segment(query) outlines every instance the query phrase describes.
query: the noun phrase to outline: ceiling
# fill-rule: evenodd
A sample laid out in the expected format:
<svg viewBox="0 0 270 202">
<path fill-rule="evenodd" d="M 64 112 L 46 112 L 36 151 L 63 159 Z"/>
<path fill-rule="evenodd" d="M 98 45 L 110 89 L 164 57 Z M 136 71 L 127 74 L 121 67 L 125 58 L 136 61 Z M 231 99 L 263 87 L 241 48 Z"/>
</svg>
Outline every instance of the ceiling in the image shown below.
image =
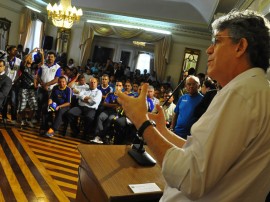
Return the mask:
<svg viewBox="0 0 270 202">
<path fill-rule="evenodd" d="M 93 20 L 127 24 L 152 28 L 168 30 L 173 32 L 199 33 L 209 34 L 209 26 L 212 21 L 214 16 L 219 13 L 226 13 L 235 8 L 240 8 L 248 0 L 172 0 L 72 0 L 72 4 L 78 8 L 82 8 L 83 12 L 83 16 L 81 20 L 85 21 L 89 19 Z M 25 5 L 27 4 L 40 10 L 44 13 L 46 13 L 46 3 L 58 3 L 58 0 L 12 0 Z"/>
</svg>

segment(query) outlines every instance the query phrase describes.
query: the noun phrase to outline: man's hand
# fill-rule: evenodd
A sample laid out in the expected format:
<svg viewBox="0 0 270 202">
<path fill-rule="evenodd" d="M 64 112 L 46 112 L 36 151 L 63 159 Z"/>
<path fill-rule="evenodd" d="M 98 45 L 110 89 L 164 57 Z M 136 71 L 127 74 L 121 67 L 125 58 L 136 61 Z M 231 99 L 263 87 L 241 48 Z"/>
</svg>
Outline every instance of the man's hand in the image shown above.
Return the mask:
<svg viewBox="0 0 270 202">
<path fill-rule="evenodd" d="M 166 122 L 165 115 L 163 109 L 160 105 L 156 105 L 157 113 L 158 114 L 154 113 L 150 113 L 149 111 L 148 115 L 149 119 L 154 120 L 156 124 L 156 128 L 162 133 L 163 133 L 167 130 L 168 130 L 166 126 Z"/>
<path fill-rule="evenodd" d="M 91 98 L 92 97 L 86 96 L 83 100 L 83 102 L 88 103 Z"/>
<path fill-rule="evenodd" d="M 135 126 L 138 129 L 144 121 L 148 120 L 147 111 L 146 95 L 148 86 L 148 84 L 144 84 L 142 88 L 142 90 L 139 96 L 140 97 L 135 98 L 127 95 L 122 92 L 123 91 L 117 90 L 116 93 L 119 99 L 117 99 L 120 105 L 121 104 L 127 116 Z"/>
</svg>

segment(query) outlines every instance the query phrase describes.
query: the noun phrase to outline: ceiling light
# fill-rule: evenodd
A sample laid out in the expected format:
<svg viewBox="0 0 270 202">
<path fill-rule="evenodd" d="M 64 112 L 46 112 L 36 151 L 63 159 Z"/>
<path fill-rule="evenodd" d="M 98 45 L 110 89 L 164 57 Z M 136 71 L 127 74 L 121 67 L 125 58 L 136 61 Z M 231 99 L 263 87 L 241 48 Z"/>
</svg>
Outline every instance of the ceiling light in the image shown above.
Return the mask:
<svg viewBox="0 0 270 202">
<path fill-rule="evenodd" d="M 87 20 L 88 23 L 103 24 L 114 26 L 125 27 L 125 28 L 140 29 L 151 32 L 159 33 L 169 35 L 172 33 L 170 31 L 160 30 L 159 29 L 149 28 L 137 26 L 124 24 L 114 23 L 99 21 L 91 20 Z"/>
<path fill-rule="evenodd" d="M 32 7 L 27 5 L 26 7 L 30 9 L 39 13 L 41 13 L 41 11 Z"/>
<path fill-rule="evenodd" d="M 47 7 L 48 14 L 48 18 L 52 18 L 52 20 L 53 24 L 57 27 L 64 28 L 68 29 L 72 27 L 72 26 L 75 21 L 79 21 L 83 13 L 81 8 L 77 10 L 75 6 L 72 7 L 71 4 L 71 0 L 60 0 L 59 6 L 55 3 L 53 6 L 49 3 Z"/>
</svg>

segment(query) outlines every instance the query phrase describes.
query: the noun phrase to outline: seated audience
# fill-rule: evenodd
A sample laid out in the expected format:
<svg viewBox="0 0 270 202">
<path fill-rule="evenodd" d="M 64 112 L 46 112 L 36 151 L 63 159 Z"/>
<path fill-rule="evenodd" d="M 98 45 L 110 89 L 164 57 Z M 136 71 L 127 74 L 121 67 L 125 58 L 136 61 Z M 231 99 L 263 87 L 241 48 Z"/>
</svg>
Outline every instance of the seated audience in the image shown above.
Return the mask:
<svg viewBox="0 0 270 202">
<path fill-rule="evenodd" d="M 89 140 L 90 132 L 92 126 L 93 128 L 93 124 L 96 112 L 100 103 L 102 99 L 102 95 L 101 91 L 97 89 L 98 81 L 96 78 L 91 78 L 90 81 L 89 89 L 81 92 L 79 95 L 78 106 L 72 108 L 67 112 L 66 117 L 69 123 L 74 136 L 77 136 L 80 132 L 77 121 L 79 116 L 84 116 L 80 118 L 82 118 L 84 122 L 83 139 L 88 140 Z"/>
<path fill-rule="evenodd" d="M 112 120 L 117 118 L 119 117 L 116 116 L 121 115 L 122 110 L 120 105 L 119 105 L 117 101 L 117 97 L 114 92 L 113 93 L 109 93 L 106 97 L 103 103 L 104 108 L 103 109 L 103 110 L 99 115 L 97 119 L 97 124 L 95 132 L 96 136 L 91 142 L 99 143 L 103 143 L 102 139 L 105 140 L 106 135 L 108 135 Z M 116 83 L 116 90 L 121 90 L 122 92 L 123 86 L 122 82 L 118 81 Z"/>
</svg>

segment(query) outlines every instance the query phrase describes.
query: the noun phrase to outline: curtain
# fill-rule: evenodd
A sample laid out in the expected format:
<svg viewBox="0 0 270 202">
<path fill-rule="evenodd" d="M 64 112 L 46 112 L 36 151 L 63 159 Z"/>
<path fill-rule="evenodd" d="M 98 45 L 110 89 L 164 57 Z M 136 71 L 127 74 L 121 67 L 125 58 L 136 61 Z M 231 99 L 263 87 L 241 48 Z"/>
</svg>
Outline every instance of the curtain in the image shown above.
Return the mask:
<svg viewBox="0 0 270 202">
<path fill-rule="evenodd" d="M 87 62 L 88 58 L 90 54 L 91 49 L 93 40 L 94 38 L 94 32 L 90 27 L 86 25 L 87 23 L 85 22 L 82 34 L 82 44 L 81 42 L 79 49 L 80 47 L 80 60 L 79 64 L 82 66 L 85 66 Z"/>
<path fill-rule="evenodd" d="M 32 21 L 31 17 L 31 13 L 32 13 L 30 9 L 26 8 L 24 8 L 22 14 L 21 13 L 20 23 L 20 27 L 19 31 L 20 37 L 19 44 L 21 44 L 25 46 L 26 39 L 27 35 L 31 28 Z"/>
<path fill-rule="evenodd" d="M 156 72 L 157 79 L 162 82 L 165 78 L 165 73 L 167 65 L 169 62 L 169 58 L 171 42 L 171 35 L 167 35 L 161 40 L 155 43 L 155 47 L 154 52 L 155 56 L 154 61 L 154 68 Z"/>
<path fill-rule="evenodd" d="M 41 29 L 40 32 L 40 37 L 39 39 L 40 43 L 39 47 L 41 47 L 43 37 L 45 32 L 45 28 L 46 20 L 44 16 L 40 14 L 25 7 L 24 9 L 23 7 L 23 11 L 21 15 L 20 22 L 20 31 L 19 29 L 20 37 L 19 44 L 21 44 L 25 47 L 27 47 L 27 37 L 29 41 L 34 37 L 33 34 L 30 33 L 35 33 L 35 31 L 31 30 L 33 27 L 32 25 L 34 21 L 40 20 L 42 23 Z M 29 38 L 30 36 L 30 39 Z"/>
<path fill-rule="evenodd" d="M 86 23 L 84 24 L 82 40 L 80 47 L 81 51 L 81 56 L 80 58 L 82 66 L 85 65 L 88 58 L 90 54 L 92 44 L 94 37 L 94 32 L 101 36 L 118 36 L 119 38 L 130 39 L 138 40 L 148 42 L 155 42 L 155 57 L 154 68 L 157 74 L 158 80 L 163 81 L 166 67 L 169 61 L 169 57 L 171 40 L 171 36 L 155 33 L 149 32 L 139 29 L 133 29 L 114 26 L 106 25 L 92 24 Z"/>
</svg>

